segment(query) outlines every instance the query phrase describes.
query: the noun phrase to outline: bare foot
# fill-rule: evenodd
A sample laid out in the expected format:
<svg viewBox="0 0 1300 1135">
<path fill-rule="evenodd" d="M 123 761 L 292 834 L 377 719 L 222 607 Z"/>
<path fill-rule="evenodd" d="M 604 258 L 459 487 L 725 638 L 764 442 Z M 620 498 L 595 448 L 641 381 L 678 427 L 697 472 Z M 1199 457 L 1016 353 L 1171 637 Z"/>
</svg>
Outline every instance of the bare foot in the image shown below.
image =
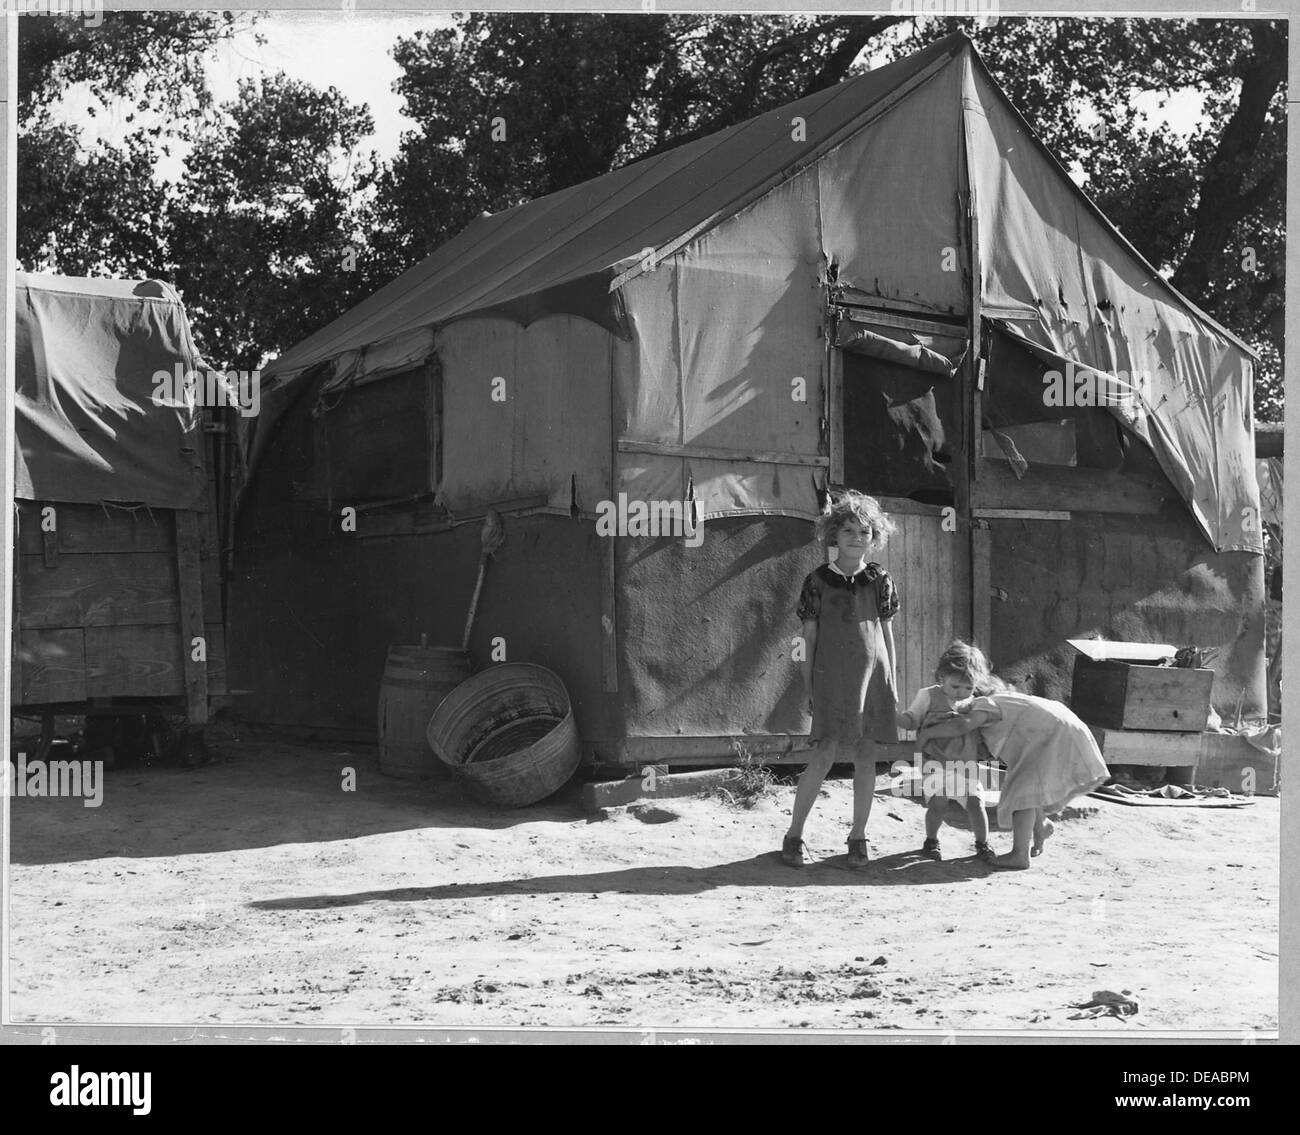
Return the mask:
<svg viewBox="0 0 1300 1135">
<path fill-rule="evenodd" d="M 1033 834 L 1033 842 L 1030 855 L 1037 857 L 1042 853 L 1044 843 L 1054 832 L 1055 828 L 1053 822 L 1045 818 L 1041 824 L 1035 824 Z"/>
<path fill-rule="evenodd" d="M 1021 870 L 1030 868 L 1029 856 L 1025 855 L 1018 855 L 1014 852 L 997 856 L 994 862 L 995 866 L 1000 868 Z"/>
</svg>

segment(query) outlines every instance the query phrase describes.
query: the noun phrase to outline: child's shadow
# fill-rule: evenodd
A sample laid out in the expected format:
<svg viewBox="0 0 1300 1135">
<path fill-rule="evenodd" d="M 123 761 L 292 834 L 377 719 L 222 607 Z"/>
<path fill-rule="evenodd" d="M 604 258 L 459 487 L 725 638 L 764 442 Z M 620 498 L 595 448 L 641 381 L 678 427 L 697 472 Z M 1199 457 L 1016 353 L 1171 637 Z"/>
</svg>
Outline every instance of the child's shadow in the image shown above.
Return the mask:
<svg viewBox="0 0 1300 1135">
<path fill-rule="evenodd" d="M 814 867 L 843 870 L 860 879 L 863 884 L 880 886 L 901 885 L 948 885 L 986 878 L 997 870 L 992 865 L 974 855 L 935 861 L 926 856 L 919 850 L 900 852 L 872 859 L 869 866 L 857 868 L 848 866 L 846 854 L 831 856 L 819 861 Z"/>
<path fill-rule="evenodd" d="M 534 894 L 596 896 L 600 894 L 637 895 L 692 895 L 727 887 L 852 887 L 905 885 L 953 885 L 980 879 L 992 869 L 979 860 L 959 859 L 937 863 L 921 856 L 918 850 L 876 858 L 863 868 L 849 868 L 846 854 L 831 855 L 796 870 L 783 864 L 777 850 L 726 863 L 698 866 L 670 862 L 599 871 L 529 877 L 510 877 L 468 882 L 436 880 L 422 886 L 394 887 L 350 893 L 311 894 L 261 898 L 246 903 L 249 908 L 265 910 L 305 910 L 357 906 L 380 902 L 464 902 L 471 899 Z M 431 876 L 455 874 L 435 866 L 429 868 Z"/>
</svg>

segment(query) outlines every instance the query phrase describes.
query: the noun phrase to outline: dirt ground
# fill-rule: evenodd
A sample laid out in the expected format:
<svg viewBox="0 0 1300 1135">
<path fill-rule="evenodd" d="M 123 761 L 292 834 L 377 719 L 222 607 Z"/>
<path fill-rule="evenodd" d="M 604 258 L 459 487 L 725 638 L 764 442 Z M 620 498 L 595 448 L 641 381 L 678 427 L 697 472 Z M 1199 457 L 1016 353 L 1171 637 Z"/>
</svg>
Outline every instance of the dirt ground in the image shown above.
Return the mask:
<svg viewBox="0 0 1300 1135">
<path fill-rule="evenodd" d="M 544 805 L 517 811 L 487 811 L 448 785 L 421 787 L 380 775 L 373 750 L 244 735 L 217 743 L 218 763 L 195 769 L 109 770 L 99 809 L 75 799 L 11 799 L 10 1005 L 14 1022 L 249 1023 L 367 1025 L 865 1029 L 1150 1031 L 1269 1030 L 1277 1028 L 1279 800 L 1264 797 L 1245 809 L 1139 809 L 1084 799 L 1085 815 L 1061 821 L 1044 854 L 1027 873 L 997 871 L 972 858 L 969 831 L 945 829 L 943 864 L 919 858 L 923 811 L 912 799 L 878 795 L 868 831 L 874 863 L 856 872 L 843 859 L 852 788 L 847 781 L 829 782 L 805 834 L 820 862 L 799 872 L 781 865 L 777 852 L 794 792 L 784 787 L 749 811 L 712 799 L 675 799 L 594 819 L 582 811 L 575 785 Z M 1101 990 L 1129 991 L 1140 1007 L 1135 1017 L 1068 1020 L 1072 1007 Z M 356 791 L 342 790 L 346 767 L 356 769 Z M 1009 848 L 1009 833 L 994 833 L 995 848 Z"/>
</svg>

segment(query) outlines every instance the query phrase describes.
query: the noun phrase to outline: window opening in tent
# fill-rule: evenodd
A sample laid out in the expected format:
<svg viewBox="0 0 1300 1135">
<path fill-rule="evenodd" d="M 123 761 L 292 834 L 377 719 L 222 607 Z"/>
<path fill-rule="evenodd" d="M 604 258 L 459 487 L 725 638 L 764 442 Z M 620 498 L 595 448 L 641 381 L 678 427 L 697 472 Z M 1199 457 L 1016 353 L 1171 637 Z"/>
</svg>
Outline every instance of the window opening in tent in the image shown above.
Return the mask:
<svg viewBox="0 0 1300 1135">
<path fill-rule="evenodd" d="M 993 332 L 982 409 L 980 457 L 1009 464 L 1019 478 L 1031 475 L 1034 465 L 1076 469 L 1082 477 L 1091 469 L 1148 475 L 1159 469 L 1146 445 L 1126 430 L 1116 415 L 1101 402 L 1108 396 L 1102 378 L 1086 388 L 1082 378 L 1063 395 L 1062 379 L 1053 368 L 1003 334 Z M 1081 367 L 1080 375 L 1092 373 Z"/>
<path fill-rule="evenodd" d="M 430 390 L 429 369 L 422 366 L 387 377 L 349 386 L 319 398 L 313 411 L 312 465 L 305 496 L 332 502 L 366 502 L 407 500 L 432 493 L 431 478 L 439 467 L 440 432 L 436 418 L 429 415 Z"/>
<path fill-rule="evenodd" d="M 893 362 L 844 350 L 842 358 L 844 484 L 873 495 L 902 497 L 937 506 L 953 505 L 953 486 L 950 468 L 954 459 L 953 445 L 958 436 L 957 385 L 953 379 Z"/>
<path fill-rule="evenodd" d="M 832 445 L 839 445 L 845 484 L 875 495 L 904 498 L 941 508 L 955 504 L 952 470 L 962 447 L 958 372 L 970 343 L 959 321 L 891 308 L 871 308 L 844 299 L 843 289 L 837 289 L 832 313 L 840 391 L 839 419 Z"/>
<path fill-rule="evenodd" d="M 1020 461 L 1030 463 L 1072 467 L 1079 465 L 1075 424 L 1070 418 L 1058 420 L 1003 426 L 999 429 L 987 428 L 981 431 L 981 457 L 1005 460 L 1014 465 Z"/>
</svg>

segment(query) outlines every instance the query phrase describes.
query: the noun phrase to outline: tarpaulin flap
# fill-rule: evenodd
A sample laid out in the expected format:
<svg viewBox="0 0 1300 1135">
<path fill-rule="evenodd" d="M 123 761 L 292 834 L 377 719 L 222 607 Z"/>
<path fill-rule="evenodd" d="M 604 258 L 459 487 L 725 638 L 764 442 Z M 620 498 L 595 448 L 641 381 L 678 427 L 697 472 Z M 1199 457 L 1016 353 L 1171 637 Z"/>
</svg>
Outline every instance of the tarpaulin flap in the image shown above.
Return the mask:
<svg viewBox="0 0 1300 1135">
<path fill-rule="evenodd" d="M 963 96 L 967 162 L 981 243 L 977 253 L 982 300 L 988 309 L 1004 314 L 999 324 L 1067 365 L 1089 368 L 1135 390 L 1134 408 L 1111 407 L 1148 445 L 1216 550 L 1263 551 L 1258 525 L 1258 493 L 1252 471 L 1252 353 L 1242 343 L 1177 293 L 1101 215 L 1027 126 L 989 76 L 975 53 L 967 57 Z"/>
<path fill-rule="evenodd" d="M 617 493 L 625 494 L 627 501 L 692 504 L 700 521 L 732 515 L 784 515 L 809 519 L 819 514 L 817 484 L 824 484 L 826 471 L 822 468 L 740 460 L 724 460 L 689 456 L 620 453 Z M 661 531 L 657 535 L 689 535 L 689 532 Z"/>
<path fill-rule="evenodd" d="M 1151 453 L 1147 443 L 1122 435 L 1135 401 L 1128 386 L 1076 366 L 997 328 L 991 333 L 982 423 L 997 438 L 992 447 L 1018 466 L 1017 452 L 1028 462 L 1119 470 L 1134 463 L 1142 450 Z M 991 444 L 987 434 L 983 443 Z"/>
<path fill-rule="evenodd" d="M 900 329 L 866 326 L 855 323 L 841 324 L 838 344 L 842 349 L 947 377 L 955 375 L 964 353 L 965 340 L 949 340 L 946 349 L 957 352 L 952 356 L 929 345 L 920 337 Z"/>
<path fill-rule="evenodd" d="M 327 393 L 345 386 L 361 385 L 403 373 L 422 363 L 433 353 L 434 333 L 431 328 L 419 328 L 414 331 L 385 342 L 346 352 L 333 361 L 331 374 L 322 388 L 322 393 Z"/>
<path fill-rule="evenodd" d="M 773 192 L 744 213 L 720 225 L 655 270 L 627 284 L 627 298 L 633 326 L 632 353 L 621 370 L 620 393 L 626 417 L 623 437 L 636 441 L 794 454 L 817 452 L 819 437 L 815 400 L 820 374 L 824 343 L 818 332 L 823 316 L 814 178 L 798 177 Z"/>
<path fill-rule="evenodd" d="M 611 337 L 607 331 L 580 317 L 559 314 L 523 327 L 507 319 L 476 318 L 458 321 L 437 332 L 435 351 L 441 373 L 441 479 L 437 486 L 440 499 L 454 512 L 469 505 L 545 494 L 549 508 L 591 510 L 610 492 Z"/>
<path fill-rule="evenodd" d="M 1143 386 L 1126 374 L 1111 374 L 1059 354 L 1032 341 L 1014 324 L 1002 319 L 988 321 L 1000 335 L 1004 335 L 1046 367 L 1051 375 L 1059 377 L 1054 398 L 1049 400 L 1046 396 L 1048 384 L 1044 381 L 1033 391 L 1038 418 L 1058 417 L 1062 411 L 1082 407 L 1109 409 L 1127 425 L 1132 426 L 1146 411 L 1142 400 Z M 1025 416 L 1024 421 L 1035 420 Z"/>
<path fill-rule="evenodd" d="M 625 287 L 633 335 L 627 351 L 615 352 L 620 425 L 619 488 L 642 500 L 677 499 L 692 474 L 703 513 L 785 513 L 813 518 L 819 509 L 808 474 L 819 460 L 821 397 L 826 352 L 824 294 L 819 277 L 822 261 L 817 228 L 817 177 L 807 172 L 787 182 Z"/>
<path fill-rule="evenodd" d="M 21 499 L 91 503 L 103 500 L 138 502 L 162 508 L 196 510 L 204 508 L 203 436 L 198 394 L 184 379 L 197 371 L 204 386 L 207 372 L 197 355 L 181 303 L 171 288 L 155 281 L 105 281 L 18 274 L 15 292 L 15 495 Z"/>
<path fill-rule="evenodd" d="M 817 165 L 822 235 L 828 264 L 834 265 L 836 283 L 858 295 L 899 302 L 936 314 L 962 314 L 970 309 L 957 258 L 965 245 L 959 193 L 961 67 L 953 64 L 914 88 L 902 101 L 822 158 Z"/>
</svg>

